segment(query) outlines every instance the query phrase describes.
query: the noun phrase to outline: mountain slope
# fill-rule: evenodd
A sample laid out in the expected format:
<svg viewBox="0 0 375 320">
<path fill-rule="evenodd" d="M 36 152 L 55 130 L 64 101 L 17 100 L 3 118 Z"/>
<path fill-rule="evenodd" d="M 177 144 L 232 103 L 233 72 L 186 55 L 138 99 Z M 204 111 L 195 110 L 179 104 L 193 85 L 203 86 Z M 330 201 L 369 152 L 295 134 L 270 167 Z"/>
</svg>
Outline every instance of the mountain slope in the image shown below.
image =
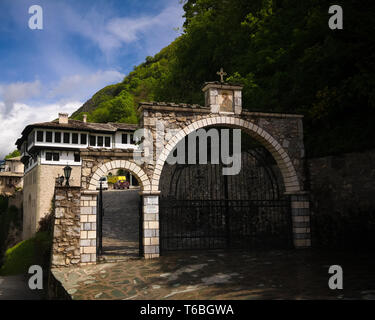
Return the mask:
<svg viewBox="0 0 375 320">
<path fill-rule="evenodd" d="M 163 76 L 168 72 L 168 62 L 171 58 L 171 54 L 174 44 L 174 43 L 163 49 L 153 57 L 147 57 L 145 62 L 134 68 L 134 70 L 120 83 L 108 86 L 100 90 L 80 108 L 72 114 L 72 119 L 81 120 L 84 113 L 88 114 L 88 121 L 95 122 L 116 122 L 137 123 L 136 109 L 140 101 L 151 101 L 156 99 L 156 91 L 160 84 L 163 80 Z"/>
<path fill-rule="evenodd" d="M 145 62 L 138 66 L 121 83 L 101 89 L 72 116 L 78 120 L 84 112 L 88 112 L 88 120 L 97 122 L 118 121 L 135 123 L 137 119 L 136 108 L 141 100 L 168 101 L 203 104 L 201 88 L 203 82 L 217 80 L 216 71 L 222 66 L 230 76 L 226 80 L 244 84 L 243 99 L 244 108 L 253 111 L 299 113 L 304 115 L 305 141 L 308 156 L 316 156 L 361 150 L 375 147 L 375 127 L 372 122 L 375 117 L 375 46 L 375 22 L 371 14 L 375 11 L 375 2 L 368 0 L 363 0 L 360 7 L 356 0 L 342 0 L 341 5 L 346 13 L 344 30 L 331 30 L 328 26 L 330 2 L 325 0 L 253 0 L 186 0 L 184 5 L 185 15 L 184 34 L 154 57 L 147 57 Z"/>
</svg>

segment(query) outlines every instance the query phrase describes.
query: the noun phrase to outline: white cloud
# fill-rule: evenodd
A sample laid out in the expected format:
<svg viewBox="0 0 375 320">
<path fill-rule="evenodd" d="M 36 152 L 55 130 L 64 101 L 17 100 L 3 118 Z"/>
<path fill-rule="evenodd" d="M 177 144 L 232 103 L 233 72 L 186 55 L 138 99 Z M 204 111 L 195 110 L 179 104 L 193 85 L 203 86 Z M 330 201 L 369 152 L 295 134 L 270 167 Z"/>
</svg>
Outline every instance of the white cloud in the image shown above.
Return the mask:
<svg viewBox="0 0 375 320">
<path fill-rule="evenodd" d="M 28 124 L 50 121 L 57 118 L 59 112 L 65 112 L 70 114 L 75 111 L 78 107 L 82 105 L 82 102 L 78 101 L 74 101 L 64 104 L 51 104 L 38 107 L 32 107 L 25 104 L 15 103 L 11 113 L 6 117 L 0 112 L 0 159 L 2 159 L 10 152 L 16 149 L 15 142 L 20 137 L 23 130 Z M 4 103 L 0 101 L 0 108 L 4 107 Z"/>
<path fill-rule="evenodd" d="M 76 74 L 63 77 L 55 83 L 43 84 L 38 80 L 33 82 L 19 82 L 0 85 L 0 102 L 3 101 L 0 105 L 0 110 L 4 119 L 12 114 L 16 103 L 29 103 L 31 99 L 39 102 L 36 104 L 45 104 L 47 100 L 53 100 L 60 104 L 72 101 L 85 101 L 96 92 L 109 84 L 116 83 L 122 80 L 125 75 L 115 70 L 108 70 L 85 74 Z"/>
<path fill-rule="evenodd" d="M 172 6 L 166 8 L 160 13 L 156 15 L 131 18 L 127 17 L 123 18 L 115 18 L 110 20 L 107 25 L 106 29 L 112 39 L 117 39 L 118 42 L 127 44 L 133 42 L 141 40 L 146 40 L 146 42 L 155 40 L 155 36 L 159 41 L 164 39 L 166 33 L 170 36 L 170 32 L 175 32 L 172 28 L 181 27 L 183 19 L 182 16 L 183 12 L 181 7 Z"/>
<path fill-rule="evenodd" d="M 40 94 L 41 88 L 41 83 L 37 80 L 33 82 L 18 82 L 5 85 L 0 85 L 0 95 L 2 96 L 4 103 L 1 109 L 3 114 L 7 115 L 13 108 L 15 102 L 22 102 L 26 100 L 34 97 Z"/>
<path fill-rule="evenodd" d="M 182 26 L 183 22 L 183 7 L 177 3 L 172 3 L 160 12 L 153 15 L 145 15 L 133 17 L 118 17 L 107 19 L 99 13 L 94 11 L 88 13 L 85 17 L 79 16 L 74 12 L 68 8 L 64 9 L 63 15 L 70 32 L 77 33 L 89 39 L 95 43 L 105 55 L 109 56 L 116 50 L 120 49 L 122 50 L 126 49 L 126 45 L 142 42 L 142 51 L 146 53 L 143 55 L 153 54 L 157 53 L 160 49 L 167 45 L 179 35 L 174 29 Z M 153 52 L 148 51 L 149 48 L 154 48 Z M 158 44 L 155 48 L 155 42 Z"/>
<path fill-rule="evenodd" d="M 116 83 L 122 80 L 125 75 L 117 71 L 113 70 L 109 70 L 105 71 L 99 71 L 95 73 L 91 74 L 78 74 L 64 77 L 49 91 L 48 96 L 52 98 L 59 98 L 65 100 L 69 100 L 76 99 L 81 100 L 85 99 L 104 87 L 111 83 Z"/>
<path fill-rule="evenodd" d="M 124 74 L 113 70 L 107 70 L 89 74 L 80 74 L 64 77 L 55 84 L 46 84 L 42 85 L 39 81 L 29 82 L 20 82 L 3 85 L 0 85 L 0 93 L 3 101 L 0 100 L 0 159 L 16 148 L 14 144 L 27 124 L 50 121 L 57 118 L 59 112 L 66 112 L 70 114 L 77 110 L 83 103 L 86 99 L 105 86 L 111 83 L 115 83 L 123 79 Z M 32 98 L 38 101 L 37 105 L 22 103 Z M 42 103 L 45 98 L 56 101 L 58 101 L 53 103 Z"/>
<path fill-rule="evenodd" d="M 49 27 L 44 29 L 43 34 L 49 41 L 41 43 L 40 59 L 45 67 L 40 73 L 35 73 L 42 79 L 57 79 L 48 82 L 36 80 L 32 82 L 19 82 L 7 84 L 0 84 L 0 159 L 15 148 L 14 144 L 27 124 L 49 121 L 57 117 L 58 112 L 62 111 L 72 113 L 97 91 L 107 85 L 121 81 L 125 75 L 115 70 L 110 70 L 94 71 L 92 66 L 85 59 L 85 55 L 77 54 L 74 47 L 70 45 L 71 35 L 75 34 L 89 40 L 103 52 L 108 60 L 105 66 L 114 65 L 108 57 L 119 54 L 119 56 L 134 55 L 139 60 L 156 53 L 179 35 L 172 29 L 183 25 L 183 8 L 174 0 L 170 0 L 168 7 L 163 10 L 148 15 L 124 17 L 119 16 L 112 10 L 105 12 L 97 12 L 94 7 L 83 15 L 76 12 L 64 3 L 60 3 L 54 7 L 54 19 L 49 20 Z M 120 64 L 126 65 L 126 62 Z"/>
</svg>

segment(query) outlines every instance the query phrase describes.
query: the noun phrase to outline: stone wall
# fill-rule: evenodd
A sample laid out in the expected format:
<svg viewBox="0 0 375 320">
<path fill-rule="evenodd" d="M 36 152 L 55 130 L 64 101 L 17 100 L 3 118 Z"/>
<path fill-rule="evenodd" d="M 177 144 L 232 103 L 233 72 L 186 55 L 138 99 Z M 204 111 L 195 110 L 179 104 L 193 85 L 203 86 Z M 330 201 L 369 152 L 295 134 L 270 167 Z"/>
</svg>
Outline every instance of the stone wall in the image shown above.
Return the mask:
<svg viewBox="0 0 375 320">
<path fill-rule="evenodd" d="M 27 239 L 33 236 L 36 232 L 39 226 L 39 221 L 49 214 L 51 211 L 51 206 L 54 195 L 55 183 L 55 179 L 59 176 L 63 175 L 63 170 L 64 166 L 60 165 L 38 165 L 24 175 L 24 185 L 23 192 L 24 196 L 23 201 L 23 239 Z M 81 174 L 81 166 L 72 166 L 72 169 L 70 181 L 70 186 L 80 186 Z"/>
<path fill-rule="evenodd" d="M 97 210 L 97 196 L 98 192 L 94 191 L 95 192 L 84 191 L 81 196 L 80 227 L 81 227 L 80 236 L 80 244 L 81 260 L 81 264 L 88 264 L 95 263 L 97 259 L 96 252 L 96 234 L 97 230 L 96 226 Z"/>
<path fill-rule="evenodd" d="M 17 191 L 13 195 L 9 197 L 9 206 L 14 206 L 18 208 L 18 209 L 22 209 L 23 201 L 23 191 L 21 190 Z"/>
<path fill-rule="evenodd" d="M 374 243 L 375 225 L 375 149 L 360 153 L 351 153 L 340 155 L 311 159 L 307 160 L 308 176 L 311 192 L 311 204 L 313 245 L 318 246 L 354 246 L 356 247 L 365 245 L 371 238 Z"/>
<path fill-rule="evenodd" d="M 55 186 L 55 210 L 53 236 L 52 263 L 52 268 L 77 265 L 81 262 L 80 241 L 80 220 L 81 204 L 80 200 L 81 196 L 81 187 L 65 187 Z"/>
<path fill-rule="evenodd" d="M 23 232 L 22 236 L 23 240 L 30 238 L 36 232 L 37 228 L 37 223 L 36 219 L 37 215 L 37 199 L 38 195 L 39 173 L 39 166 L 37 166 L 28 171 L 24 176 L 23 201 L 23 226 L 22 228 Z"/>
</svg>

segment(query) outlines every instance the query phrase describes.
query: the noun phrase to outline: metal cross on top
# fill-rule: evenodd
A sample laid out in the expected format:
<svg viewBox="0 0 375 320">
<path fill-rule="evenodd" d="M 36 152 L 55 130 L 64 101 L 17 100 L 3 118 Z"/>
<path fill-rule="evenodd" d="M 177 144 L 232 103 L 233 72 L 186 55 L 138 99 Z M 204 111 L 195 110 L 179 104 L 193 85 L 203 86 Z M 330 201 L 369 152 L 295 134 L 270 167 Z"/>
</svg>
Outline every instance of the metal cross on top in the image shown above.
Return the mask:
<svg viewBox="0 0 375 320">
<path fill-rule="evenodd" d="M 221 83 L 225 82 L 224 81 L 223 77 L 228 74 L 222 70 L 224 69 L 222 67 L 218 73 L 217 71 L 217 76 L 218 74 L 221 78 Z"/>
</svg>

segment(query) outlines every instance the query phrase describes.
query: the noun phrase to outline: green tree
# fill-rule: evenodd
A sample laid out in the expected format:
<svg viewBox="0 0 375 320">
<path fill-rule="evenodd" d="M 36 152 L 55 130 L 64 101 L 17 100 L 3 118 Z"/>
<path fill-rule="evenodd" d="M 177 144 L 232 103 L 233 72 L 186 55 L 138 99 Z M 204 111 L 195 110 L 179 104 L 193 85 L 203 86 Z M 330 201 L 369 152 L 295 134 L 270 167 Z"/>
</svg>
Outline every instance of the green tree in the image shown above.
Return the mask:
<svg viewBox="0 0 375 320">
<path fill-rule="evenodd" d="M 19 151 L 17 150 L 15 150 L 13 151 L 7 155 L 6 154 L 5 159 L 8 159 L 20 156 L 21 155 Z"/>
</svg>

